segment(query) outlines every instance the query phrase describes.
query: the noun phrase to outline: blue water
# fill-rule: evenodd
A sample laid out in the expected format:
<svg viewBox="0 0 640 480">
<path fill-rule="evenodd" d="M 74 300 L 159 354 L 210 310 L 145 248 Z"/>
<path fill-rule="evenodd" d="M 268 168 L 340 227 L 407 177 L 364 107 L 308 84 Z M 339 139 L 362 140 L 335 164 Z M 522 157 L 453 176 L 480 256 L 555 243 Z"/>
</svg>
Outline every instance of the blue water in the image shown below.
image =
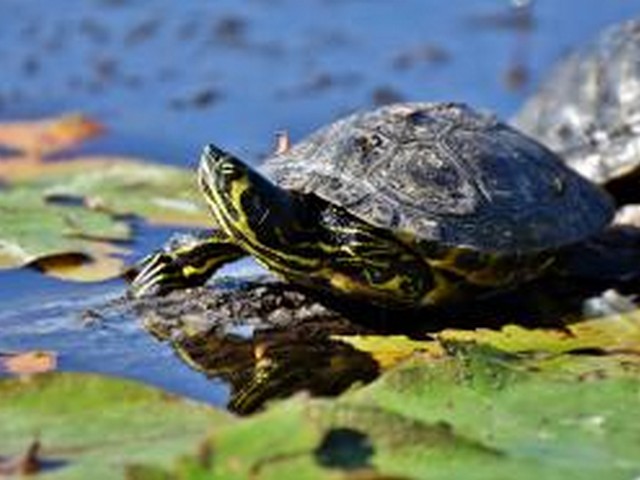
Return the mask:
<svg viewBox="0 0 640 480">
<path fill-rule="evenodd" d="M 589 40 L 604 27 L 639 14 L 639 0 L 539 0 L 533 4 L 533 28 L 517 29 L 491 22 L 509 12 L 510 2 L 486 0 L 447 2 L 440 0 L 244 0 L 189 1 L 41 0 L 3 0 L 0 4 L 0 18 L 10 18 L 0 30 L 0 119 L 30 118 L 67 111 L 83 111 L 108 124 L 109 135 L 84 147 L 82 151 L 136 155 L 162 162 L 191 167 L 202 144 L 213 141 L 256 163 L 273 148 L 274 133 L 285 128 L 295 140 L 346 112 L 374 105 L 374 91 L 383 88 L 406 100 L 457 100 L 494 111 L 504 118 L 511 116 L 556 60 L 572 48 Z M 86 326 L 79 318 L 79 311 L 120 295 L 124 287 L 119 281 L 90 285 L 59 282 L 29 271 L 0 272 L 0 350 L 41 348 L 60 351 L 62 368 L 97 371 L 134 377 L 222 405 L 226 397 L 225 385 L 207 380 L 177 360 L 168 347 L 151 339 L 130 322 Z M 134 257 L 162 243 L 167 231 L 145 230 L 134 246 Z M 401 59 L 427 46 L 439 55 L 402 68 Z M 522 67 L 527 81 L 519 88 L 507 88 L 505 78 L 514 67 Z"/>
</svg>

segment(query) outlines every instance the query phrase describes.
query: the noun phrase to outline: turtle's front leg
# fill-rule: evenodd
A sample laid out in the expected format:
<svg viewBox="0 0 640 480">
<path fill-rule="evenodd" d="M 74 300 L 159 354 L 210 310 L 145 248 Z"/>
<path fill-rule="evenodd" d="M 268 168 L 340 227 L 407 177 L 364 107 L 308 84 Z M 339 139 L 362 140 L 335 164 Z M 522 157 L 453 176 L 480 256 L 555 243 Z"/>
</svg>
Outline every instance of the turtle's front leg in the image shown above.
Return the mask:
<svg viewBox="0 0 640 480">
<path fill-rule="evenodd" d="M 130 294 L 135 297 L 155 295 L 163 295 L 173 290 L 203 285 L 222 265 L 236 260 L 247 254 L 236 245 L 220 230 L 215 230 L 206 236 L 199 237 L 193 236 L 182 236 L 172 238 L 162 250 L 149 255 L 140 261 L 133 269 L 135 276 L 129 288 Z"/>
</svg>

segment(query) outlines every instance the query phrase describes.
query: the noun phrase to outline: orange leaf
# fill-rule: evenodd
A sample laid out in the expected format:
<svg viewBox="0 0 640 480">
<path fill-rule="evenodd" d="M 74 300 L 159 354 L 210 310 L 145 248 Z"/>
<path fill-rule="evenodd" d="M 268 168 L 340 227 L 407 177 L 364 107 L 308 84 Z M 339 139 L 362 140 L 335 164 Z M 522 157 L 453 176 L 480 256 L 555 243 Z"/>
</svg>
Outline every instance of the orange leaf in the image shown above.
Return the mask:
<svg viewBox="0 0 640 480">
<path fill-rule="evenodd" d="M 55 352 L 47 351 L 28 351 L 30 352 L 12 353 L 0 353 L 0 371 L 17 375 L 27 375 L 46 372 L 57 369 L 57 356 Z"/>
<path fill-rule="evenodd" d="M 105 129 L 102 124 L 82 114 L 66 114 L 61 116 L 47 119 L 28 121 L 21 121 L 0 123 L 0 145 L 23 153 L 29 160 L 40 160 L 45 156 L 71 148 L 86 140 L 97 136 L 103 133 Z"/>
</svg>

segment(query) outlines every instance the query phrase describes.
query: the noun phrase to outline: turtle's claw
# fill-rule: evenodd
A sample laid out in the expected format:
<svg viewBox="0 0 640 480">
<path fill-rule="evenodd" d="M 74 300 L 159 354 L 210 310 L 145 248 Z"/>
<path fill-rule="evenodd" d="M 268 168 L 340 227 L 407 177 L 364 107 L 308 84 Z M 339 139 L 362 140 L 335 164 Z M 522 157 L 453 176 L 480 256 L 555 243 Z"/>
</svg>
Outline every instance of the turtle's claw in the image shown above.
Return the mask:
<svg viewBox="0 0 640 480">
<path fill-rule="evenodd" d="M 129 291 L 130 295 L 136 298 L 147 296 L 160 295 L 167 293 L 176 288 L 176 280 L 181 274 L 181 267 L 173 256 L 165 252 L 160 252 L 148 256 L 141 260 L 134 269 L 137 273 L 130 284 Z"/>
</svg>

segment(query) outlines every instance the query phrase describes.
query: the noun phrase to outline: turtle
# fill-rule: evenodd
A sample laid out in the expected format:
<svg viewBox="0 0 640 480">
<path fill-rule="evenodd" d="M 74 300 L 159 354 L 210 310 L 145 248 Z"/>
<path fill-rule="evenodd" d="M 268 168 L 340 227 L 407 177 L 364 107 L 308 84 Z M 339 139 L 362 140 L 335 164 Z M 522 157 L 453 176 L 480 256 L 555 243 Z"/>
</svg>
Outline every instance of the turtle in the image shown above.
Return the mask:
<svg viewBox="0 0 640 480">
<path fill-rule="evenodd" d="M 512 121 L 515 126 L 545 144 L 560 155 L 570 166 L 591 180 L 606 187 L 616 198 L 619 203 L 636 202 L 640 200 L 640 19 L 633 19 L 607 28 L 592 41 L 569 55 L 557 64 L 538 90 L 524 105 Z"/>
<path fill-rule="evenodd" d="M 249 254 L 277 275 L 305 290 L 389 308 L 417 309 L 470 300 L 526 282 L 548 271 L 563 248 L 585 241 L 605 228 L 613 216 L 613 205 L 607 193 L 566 166 L 556 154 L 492 115 L 458 102 L 417 102 L 393 104 L 352 114 L 314 132 L 304 140 L 267 159 L 258 170 L 213 144 L 204 147 L 198 170 L 198 182 L 212 214 L 215 228 L 200 239 L 176 243 L 143 259 L 129 290 L 134 297 L 165 293 L 174 289 L 203 284 L 220 266 Z"/>
</svg>

